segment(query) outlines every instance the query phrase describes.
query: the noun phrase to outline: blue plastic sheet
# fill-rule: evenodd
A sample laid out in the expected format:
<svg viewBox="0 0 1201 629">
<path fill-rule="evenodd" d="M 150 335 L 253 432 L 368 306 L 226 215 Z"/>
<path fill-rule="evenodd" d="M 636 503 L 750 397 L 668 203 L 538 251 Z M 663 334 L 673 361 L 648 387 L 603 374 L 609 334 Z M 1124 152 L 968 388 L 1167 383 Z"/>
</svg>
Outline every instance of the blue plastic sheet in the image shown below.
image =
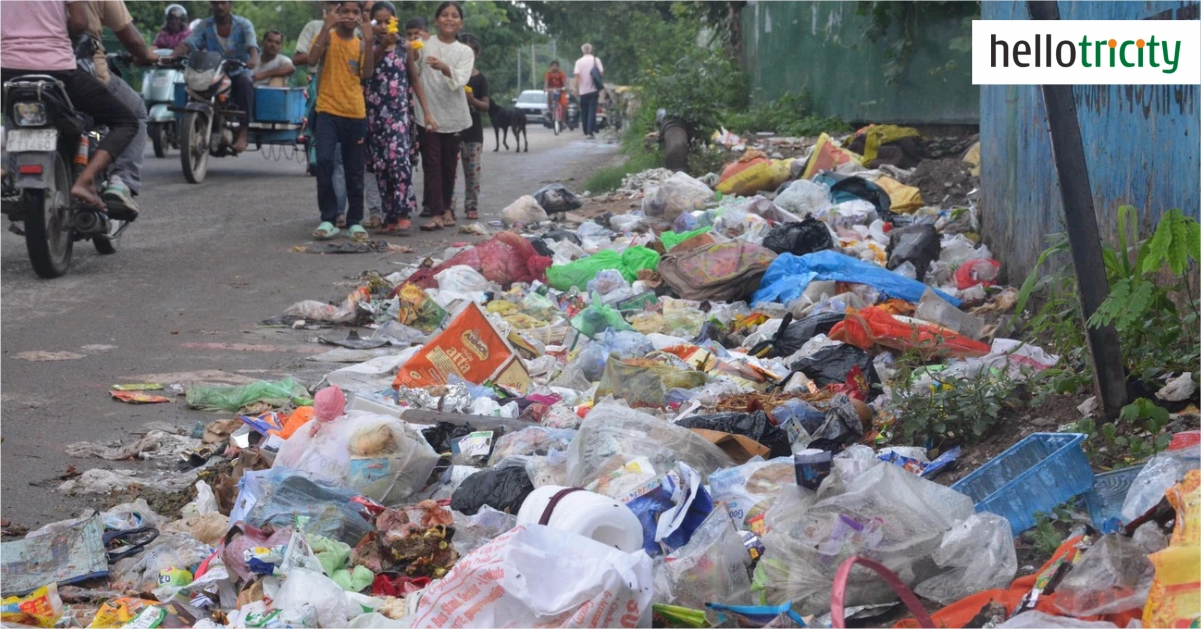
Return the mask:
<svg viewBox="0 0 1201 629">
<path fill-rule="evenodd" d="M 789 253 L 780 254 L 769 266 L 761 282 L 761 287 L 752 297 L 752 306 L 764 302 L 776 302 L 787 303 L 801 296 L 809 283 L 814 280 L 850 282 L 870 285 L 888 296 L 915 303 L 919 302 L 927 286 L 921 282 L 904 277 L 874 264 L 830 250 L 825 250 L 798 257 Z M 959 299 L 936 289 L 932 289 L 941 297 L 956 307 L 963 303 Z"/>
</svg>

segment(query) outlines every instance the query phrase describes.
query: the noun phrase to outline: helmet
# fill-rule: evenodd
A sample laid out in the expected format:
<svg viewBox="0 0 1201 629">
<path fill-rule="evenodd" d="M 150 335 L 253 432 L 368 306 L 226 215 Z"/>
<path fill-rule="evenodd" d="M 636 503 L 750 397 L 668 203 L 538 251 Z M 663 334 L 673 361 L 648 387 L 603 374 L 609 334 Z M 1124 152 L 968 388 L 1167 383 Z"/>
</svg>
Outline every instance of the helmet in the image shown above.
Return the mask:
<svg viewBox="0 0 1201 629">
<path fill-rule="evenodd" d="M 172 17 L 176 17 L 180 19 L 182 23 L 186 23 L 188 20 L 187 10 L 182 6 L 178 4 L 171 4 L 166 8 L 165 13 L 164 22 Z"/>
</svg>

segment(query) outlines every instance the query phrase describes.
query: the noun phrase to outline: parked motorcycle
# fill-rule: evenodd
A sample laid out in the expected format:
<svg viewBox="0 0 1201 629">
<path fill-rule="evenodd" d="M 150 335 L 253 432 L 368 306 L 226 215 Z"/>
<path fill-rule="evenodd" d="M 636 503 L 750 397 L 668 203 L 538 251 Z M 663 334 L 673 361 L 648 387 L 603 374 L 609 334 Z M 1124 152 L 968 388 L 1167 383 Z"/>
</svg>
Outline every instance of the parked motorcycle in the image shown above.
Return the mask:
<svg viewBox="0 0 1201 629">
<path fill-rule="evenodd" d="M 10 231 L 24 236 L 30 261 L 36 273 L 43 278 L 57 278 L 69 270 L 75 241 L 90 239 L 100 254 L 115 254 L 120 237 L 131 222 L 110 219 L 103 211 L 81 205 L 69 194 L 72 184 L 88 163 L 106 129 L 93 129 L 91 117 L 75 110 L 62 82 L 50 75 L 31 73 L 4 82 L 2 87 L 4 114 L 3 176 L 0 180 L 0 212 L 11 220 Z M 97 191 L 105 188 L 105 180 L 95 181 Z"/>
<path fill-rule="evenodd" d="M 168 59 L 173 52 L 167 48 L 154 51 L 160 56 L 160 64 L 147 69 L 142 86 L 142 95 L 148 111 L 147 132 L 151 140 L 155 157 L 164 158 L 169 148 L 179 149 L 179 126 L 175 113 L 170 109 L 174 103 L 176 84 L 184 83 L 183 66 L 178 60 Z"/>
</svg>

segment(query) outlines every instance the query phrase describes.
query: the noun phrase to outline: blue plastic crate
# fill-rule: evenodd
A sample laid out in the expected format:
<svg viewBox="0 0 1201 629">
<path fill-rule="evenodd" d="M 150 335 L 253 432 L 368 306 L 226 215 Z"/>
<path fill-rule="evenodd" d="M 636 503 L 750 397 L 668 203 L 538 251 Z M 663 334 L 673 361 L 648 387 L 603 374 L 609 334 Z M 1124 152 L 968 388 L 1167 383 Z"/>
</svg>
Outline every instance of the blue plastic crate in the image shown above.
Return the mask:
<svg viewBox="0 0 1201 629">
<path fill-rule="evenodd" d="M 254 121 L 297 124 L 303 121 L 305 107 L 304 88 L 255 87 Z"/>
<path fill-rule="evenodd" d="M 1139 465 L 1096 475 L 1093 487 L 1085 496 L 1085 502 L 1094 527 L 1104 533 L 1113 533 L 1118 531 L 1118 527 L 1127 523 L 1121 516 L 1122 507 L 1129 489 L 1135 479 L 1144 466 Z"/>
<path fill-rule="evenodd" d="M 1035 524 L 1035 512 L 1050 513 L 1053 508 L 1080 494 L 1089 491 L 1094 483 L 1094 475 L 1081 445 L 1087 435 L 1076 433 L 1033 433 L 952 486 L 956 490 L 972 499 L 978 512 L 985 511 L 1003 516 L 1010 522 L 1013 533 L 1017 535 Z"/>
</svg>

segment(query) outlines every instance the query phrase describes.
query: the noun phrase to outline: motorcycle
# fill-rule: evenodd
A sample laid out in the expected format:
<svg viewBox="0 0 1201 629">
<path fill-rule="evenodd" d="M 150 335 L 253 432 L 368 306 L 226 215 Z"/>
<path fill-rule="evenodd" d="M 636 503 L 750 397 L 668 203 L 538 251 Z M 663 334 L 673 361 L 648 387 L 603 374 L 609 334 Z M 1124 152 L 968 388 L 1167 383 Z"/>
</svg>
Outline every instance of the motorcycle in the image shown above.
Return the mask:
<svg viewBox="0 0 1201 629">
<path fill-rule="evenodd" d="M 188 183 L 201 183 L 206 176 L 209 156 L 220 157 L 232 155 L 241 112 L 227 107 L 232 95 L 231 73 L 246 67 L 241 61 L 225 59 L 217 52 L 195 51 L 187 59 L 183 75 L 187 101 L 182 107 L 172 106 L 170 110 L 180 115 L 179 140 L 181 155 L 181 166 Z M 255 121 L 249 123 L 249 142 L 261 149 L 263 145 L 293 146 L 302 159 L 306 140 L 302 132 L 304 119 L 304 88 L 255 87 Z"/>
<path fill-rule="evenodd" d="M 99 254 L 114 254 L 121 236 L 131 222 L 110 219 L 104 211 L 78 204 L 70 194 L 70 189 L 91 158 L 105 130 L 92 128 L 93 122 L 86 114 L 76 111 L 61 81 L 46 74 L 30 73 L 4 82 L 2 87 L 4 114 L 3 176 L 0 180 L 0 210 L 11 222 L 9 230 L 25 237 L 27 251 L 35 273 L 44 278 L 56 278 L 66 273 L 70 265 L 76 240 L 91 240 Z M 105 187 L 106 173 L 94 183 L 98 191 Z M 111 66 L 114 59 L 122 55 L 108 55 Z"/>
<path fill-rule="evenodd" d="M 151 140 L 155 157 L 164 158 L 169 148 L 179 149 L 179 125 L 175 114 L 170 108 L 174 103 L 176 84 L 183 83 L 182 63 L 168 58 L 173 53 L 168 48 L 154 51 L 160 56 L 160 63 L 145 73 L 142 88 L 142 95 L 148 111 L 147 132 Z"/>
</svg>

